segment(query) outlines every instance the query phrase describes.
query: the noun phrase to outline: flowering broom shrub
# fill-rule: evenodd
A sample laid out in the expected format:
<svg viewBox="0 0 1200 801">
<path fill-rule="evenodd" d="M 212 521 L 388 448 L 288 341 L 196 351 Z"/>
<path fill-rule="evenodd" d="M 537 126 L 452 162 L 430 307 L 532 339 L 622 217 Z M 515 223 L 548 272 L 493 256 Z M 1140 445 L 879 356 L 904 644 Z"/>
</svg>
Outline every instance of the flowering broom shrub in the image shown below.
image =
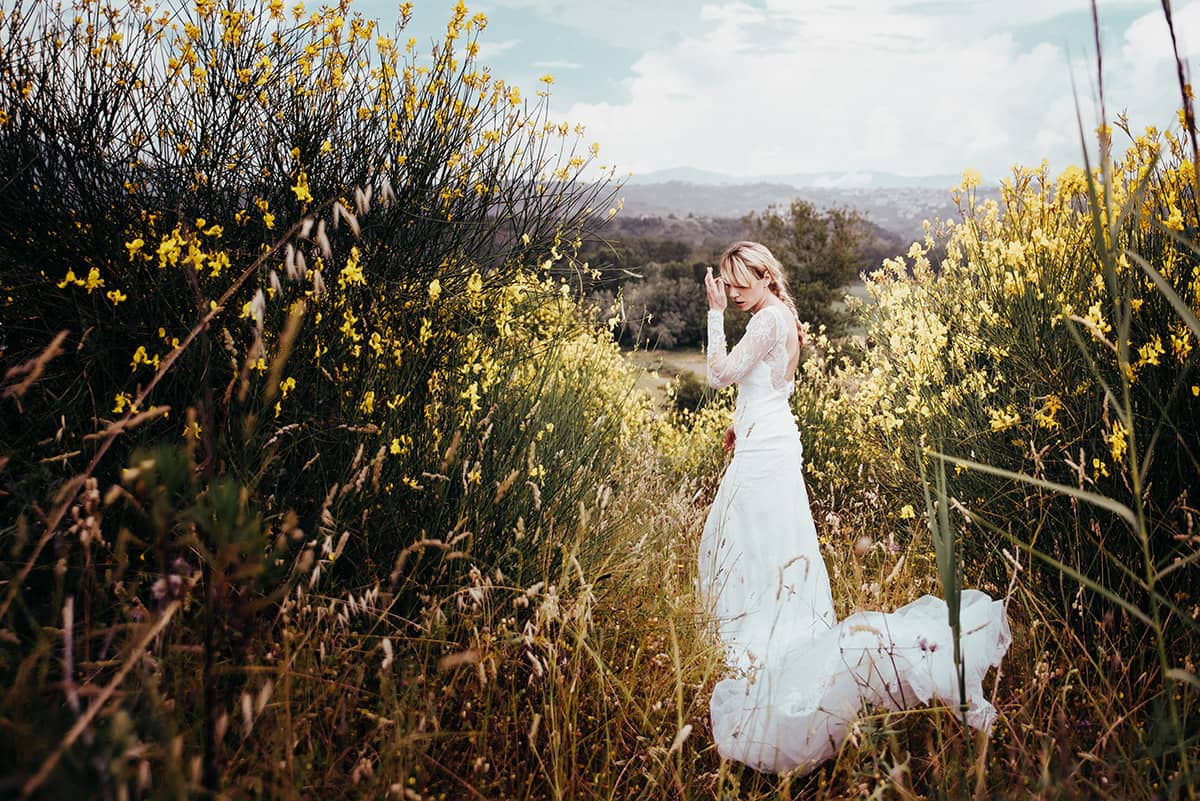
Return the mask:
<svg viewBox="0 0 1200 801">
<path fill-rule="evenodd" d="M 1017 720 L 1053 719 L 1056 704 L 1043 693 L 1066 667 L 1083 695 L 1065 703 L 1087 728 L 1052 735 L 1068 749 L 1129 765 L 1136 761 L 1161 787 L 1181 791 L 1188 783 L 1195 701 L 1193 652 L 1197 627 L 1193 489 L 1200 471 L 1200 389 L 1196 370 L 1200 304 L 1200 263 L 1194 241 L 1199 219 L 1194 166 L 1182 135 L 1150 129 L 1138 136 L 1123 128 L 1130 145 L 1119 158 L 1088 173 L 1074 166 L 1052 181 L 1046 167 L 1019 169 L 1002 184 L 1000 200 L 976 202 L 977 177 L 968 171 L 958 191 L 962 218 L 929 225 L 925 240 L 866 277 L 869 300 L 854 309 L 865 336 L 813 352 L 802 366 L 794 401 L 805 435 L 807 469 L 819 499 L 832 497 L 840 515 L 857 506 L 853 527 L 873 537 L 929 536 L 905 521 L 919 522 L 924 480 L 942 453 L 948 461 L 951 516 L 968 575 L 992 591 L 1012 582 L 1013 569 L 1028 569 L 1019 604 L 1012 607 L 1020 645 L 1009 660 L 1017 672 L 1028 657 L 1038 683 L 1010 713 Z M 1063 764 L 1063 782 L 1116 780 L 1105 772 Z M 941 244 L 947 256 L 936 264 L 927 257 Z M 1129 683 L 1136 674 L 1156 680 Z"/>
<path fill-rule="evenodd" d="M 584 564 L 603 557 L 614 524 L 583 511 L 623 489 L 616 460 L 633 446 L 646 407 L 628 401 L 634 379 L 608 334 L 586 324 L 558 276 L 573 269 L 580 235 L 607 207 L 608 185 L 576 180 L 597 151 L 580 143 L 581 130 L 547 120 L 544 91 L 531 103 L 474 60 L 485 18 L 457 5 L 429 64 L 403 36 L 408 3 L 396 31 L 383 32 L 344 3 L 312 13 L 277 2 L 175 4 L 167 9 L 84 2 L 70 6 L 18 2 L 3 11 L 4 47 L 0 55 L 0 313 L 4 366 L 0 514 L 5 552 L 0 617 L 5 635 L 2 754 L 17 789 L 71 793 L 84 784 L 149 789 L 147 770 L 173 787 L 221 788 L 244 771 L 243 751 L 272 691 L 252 678 L 260 667 L 288 686 L 286 707 L 312 694 L 314 684 L 291 685 L 296 660 L 327 676 L 330 639 L 310 640 L 301 629 L 322 606 L 318 592 L 346 592 L 387 623 L 389 651 L 421 674 L 426 663 L 462 632 L 452 614 L 463 587 L 510 581 L 524 593 L 570 548 Z M 64 651 L 67 703 L 28 713 L 47 692 L 45 670 Z M 107 687 L 98 700 L 81 706 L 75 687 Z M 145 672 L 148 647 L 169 661 L 161 672 Z M 236 710 L 244 728 L 235 748 L 228 717 Z M 378 676 L 357 686 L 378 701 Z M 61 642 L 52 648 L 47 625 L 60 626 Z M 295 742 L 266 741 L 291 755 Z"/>
<path fill-rule="evenodd" d="M 1183 517 L 1167 522 L 1180 509 L 1195 473 L 1196 434 L 1188 422 L 1200 415 L 1200 398 L 1195 390 L 1195 334 L 1127 251 L 1155 265 L 1191 310 L 1200 302 L 1200 267 L 1192 250 L 1171 235 L 1195 226 L 1192 163 L 1182 157 L 1182 142 L 1174 134 L 1150 131 L 1135 140 L 1115 168 L 1110 198 L 1101 198 L 1100 219 L 1111 219 L 1117 269 L 1106 278 L 1103 258 L 1094 245 L 1086 174 L 1074 167 L 1051 183 L 1044 168 L 1020 170 L 1003 185 L 1000 203 L 973 204 L 971 177 L 963 184 L 964 221 L 946 224 L 946 259 L 935 267 L 925 257 L 934 236 L 870 276 L 868 285 L 875 302 L 862 308 L 876 339 L 860 369 L 876 380 L 860 382 L 857 396 L 882 453 L 888 445 L 896 463 L 911 461 L 913 442 L 940 446 L 953 455 L 1106 495 L 1129 495 L 1129 449 L 1151 455 L 1154 477 L 1144 501 L 1165 526 L 1184 524 Z M 1040 542 L 1052 555 L 1097 578 L 1114 568 L 1104 561 L 1140 555 L 1140 545 L 1124 539 L 1114 521 L 1096 509 L 1102 542 L 1090 542 L 1092 524 L 1084 517 L 1082 531 L 1060 530 Z M 1026 486 L 962 477 L 960 499 L 992 510 L 1001 520 L 1029 507 Z M 1136 422 L 1121 421 L 1105 398 L 1125 378 Z M 1154 539 L 1155 558 L 1164 563 L 1191 550 L 1171 536 Z M 1123 347 L 1132 357 L 1122 364 L 1113 323 L 1124 302 L 1132 315 Z M 1144 438 L 1130 441 L 1131 428 Z"/>
</svg>

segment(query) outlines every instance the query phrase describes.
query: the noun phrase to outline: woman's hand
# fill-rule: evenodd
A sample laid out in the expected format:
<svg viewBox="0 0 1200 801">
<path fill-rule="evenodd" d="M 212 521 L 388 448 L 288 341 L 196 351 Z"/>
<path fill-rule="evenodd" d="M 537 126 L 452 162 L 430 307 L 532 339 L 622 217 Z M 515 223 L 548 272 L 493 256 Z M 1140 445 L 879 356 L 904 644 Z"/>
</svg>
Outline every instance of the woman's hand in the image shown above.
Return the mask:
<svg viewBox="0 0 1200 801">
<path fill-rule="evenodd" d="M 725 430 L 722 447 L 725 452 L 730 452 L 734 449 L 736 437 L 733 425 Z"/>
<path fill-rule="evenodd" d="M 727 306 L 727 299 L 723 280 L 720 276 L 714 277 L 711 265 L 706 270 L 705 285 L 708 305 L 709 309 L 724 312 Z"/>
</svg>

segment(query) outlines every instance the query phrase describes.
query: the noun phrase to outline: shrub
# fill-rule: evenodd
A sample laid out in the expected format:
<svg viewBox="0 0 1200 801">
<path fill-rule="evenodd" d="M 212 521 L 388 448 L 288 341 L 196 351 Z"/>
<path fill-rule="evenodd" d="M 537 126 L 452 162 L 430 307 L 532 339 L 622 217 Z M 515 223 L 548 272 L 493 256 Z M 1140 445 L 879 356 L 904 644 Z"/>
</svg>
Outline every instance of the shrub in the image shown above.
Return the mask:
<svg viewBox="0 0 1200 801">
<path fill-rule="evenodd" d="M 599 491 L 620 492 L 615 462 L 641 426 L 646 406 L 629 400 L 634 378 L 608 335 L 585 323 L 553 270 L 573 267 L 573 247 L 612 187 L 576 180 L 590 157 L 567 126 L 548 121 L 544 94 L 531 105 L 473 59 L 483 19 L 457 6 L 429 65 L 400 43 L 408 11 L 390 34 L 339 5 L 308 16 L 278 3 L 200 3 L 157 16 L 141 6 L 15 4 L 3 17 L 5 48 L 0 54 L 0 283 L 7 372 L 0 402 L 0 534 L 7 554 L 0 617 L 18 649 L 5 655 L 0 750 L 11 774 L 69 796 L 83 786 L 123 787 L 140 764 L 175 788 L 203 785 L 210 792 L 247 777 L 243 751 L 272 691 L 255 677 L 263 670 L 301 696 L 320 696 L 290 672 L 293 659 L 308 663 L 319 683 L 329 669 L 303 625 L 323 632 L 320 593 L 351 593 L 356 608 L 376 607 L 396 644 L 430 636 L 473 580 L 534 584 L 569 543 L 580 561 L 603 557 L 612 522 L 586 522 Z M 88 738 L 63 740 L 81 708 L 34 711 L 59 650 L 45 627 L 67 616 L 62 648 L 79 656 L 91 688 L 136 679 L 92 703 Z M 414 676 L 444 655 L 413 642 Z M 243 696 L 244 738 L 226 738 L 228 717 Z M 164 660 L 160 673 L 138 667 L 151 645 Z M 179 743 L 142 760 L 138 742 Z M 379 690 L 357 665 L 360 701 Z"/>
<path fill-rule="evenodd" d="M 1176 791 L 1186 786 L 1195 704 L 1175 665 L 1190 665 L 1195 643 L 1195 540 L 1186 535 L 1196 520 L 1189 501 L 1198 476 L 1200 400 L 1196 377 L 1200 267 L 1192 241 L 1198 226 L 1194 173 L 1180 136 L 1151 129 L 1132 140 L 1122 158 L 1089 174 L 1073 167 L 1052 181 L 1045 167 L 1015 170 L 997 201 L 976 202 L 970 172 L 959 189 L 963 220 L 931 226 L 925 239 L 866 279 L 871 301 L 853 309 L 865 336 L 837 354 L 806 359 L 794 401 L 805 432 L 807 470 L 821 477 L 819 495 L 841 492 L 835 511 L 877 506 L 888 536 L 913 533 L 905 518 L 921 518 L 923 475 L 934 475 L 939 457 L 953 470 L 949 479 L 950 535 L 959 539 L 970 582 L 1017 588 L 1013 615 L 1019 638 L 1034 635 L 1036 671 L 1051 663 L 1068 664 L 1081 685 L 1097 688 L 1086 705 L 1102 730 L 1119 734 L 1095 740 L 1091 729 L 1055 735 L 1081 753 L 1118 753 Z M 927 254 L 944 245 L 946 257 L 934 266 Z M 1154 679 L 1128 686 L 1123 677 L 1141 674 Z M 1140 727 L 1161 723 L 1150 743 Z"/>
<path fill-rule="evenodd" d="M 711 393 L 705 380 L 692 371 L 683 369 L 675 378 L 671 385 L 670 396 L 674 408 L 679 411 L 686 410 L 692 412 L 699 410 L 707 401 Z"/>
</svg>

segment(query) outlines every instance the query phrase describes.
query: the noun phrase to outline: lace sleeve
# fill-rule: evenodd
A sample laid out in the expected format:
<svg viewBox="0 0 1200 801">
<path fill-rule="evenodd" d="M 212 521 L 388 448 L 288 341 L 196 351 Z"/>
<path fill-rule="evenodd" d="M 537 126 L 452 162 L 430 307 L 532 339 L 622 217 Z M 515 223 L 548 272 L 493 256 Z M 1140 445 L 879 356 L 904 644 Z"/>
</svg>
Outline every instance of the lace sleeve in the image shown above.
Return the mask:
<svg viewBox="0 0 1200 801">
<path fill-rule="evenodd" d="M 747 325 L 745 335 L 727 355 L 723 324 L 723 312 L 710 309 L 707 320 L 708 324 L 707 378 L 710 386 L 714 388 L 728 387 L 744 378 L 756 364 L 764 360 L 778 340 L 777 315 L 765 311 L 754 315 Z"/>
</svg>

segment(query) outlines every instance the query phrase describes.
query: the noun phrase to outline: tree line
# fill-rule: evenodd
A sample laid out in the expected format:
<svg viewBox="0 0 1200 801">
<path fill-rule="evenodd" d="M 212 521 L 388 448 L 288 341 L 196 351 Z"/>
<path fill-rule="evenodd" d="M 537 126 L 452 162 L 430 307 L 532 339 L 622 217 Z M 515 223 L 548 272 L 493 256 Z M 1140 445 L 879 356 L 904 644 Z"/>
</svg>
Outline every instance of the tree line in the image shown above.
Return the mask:
<svg viewBox="0 0 1200 801">
<path fill-rule="evenodd" d="M 874 224 L 861 213 L 845 206 L 822 209 L 799 198 L 787 206 L 775 206 L 738 218 L 616 217 L 601 234 L 583 243 L 578 257 L 592 269 L 584 275 L 585 288 L 599 317 L 618 320 L 621 343 L 663 349 L 699 347 L 703 342 L 706 306 L 701 282 L 706 268 L 715 267 L 723 249 L 738 239 L 756 240 L 768 246 L 782 264 L 801 319 L 825 328 L 833 338 L 846 334 L 846 316 L 837 304 L 846 288 L 858 282 L 862 274 L 877 267 L 884 258 L 904 250 L 903 238 Z M 749 316 L 734 309 L 728 321 L 729 334 L 736 339 Z"/>
</svg>

